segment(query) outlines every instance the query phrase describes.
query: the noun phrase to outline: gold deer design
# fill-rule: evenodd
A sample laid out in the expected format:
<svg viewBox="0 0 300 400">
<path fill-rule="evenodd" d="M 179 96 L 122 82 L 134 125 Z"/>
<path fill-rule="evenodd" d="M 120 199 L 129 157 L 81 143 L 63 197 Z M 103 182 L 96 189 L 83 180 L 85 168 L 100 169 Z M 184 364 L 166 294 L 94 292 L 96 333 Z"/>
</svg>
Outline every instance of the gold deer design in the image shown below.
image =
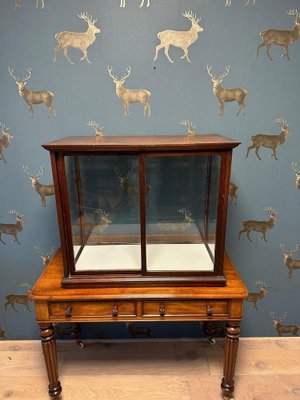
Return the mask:
<svg viewBox="0 0 300 400">
<path fill-rule="evenodd" d="M 168 60 L 172 63 L 174 62 L 170 57 L 168 51 L 171 45 L 175 47 L 181 48 L 184 52 L 181 58 L 182 59 L 186 58 L 189 63 L 191 62 L 189 58 L 188 52 L 188 48 L 198 39 L 198 33 L 203 31 L 205 29 L 198 24 L 201 18 L 197 18 L 196 14 L 191 11 L 187 11 L 181 14 L 191 21 L 192 25 L 189 31 L 184 31 L 166 30 L 158 33 L 158 37 L 161 43 L 156 46 L 156 50 L 155 54 L 154 61 L 156 61 L 158 57 L 158 53 L 160 49 L 164 48 L 164 52 Z"/>
<path fill-rule="evenodd" d="M 10 144 L 10 140 L 14 139 L 14 138 L 9 129 L 5 125 L 0 122 L 0 127 L 2 134 L 2 135 L 0 138 L 0 161 L 3 160 L 6 164 L 7 162 L 7 161 L 4 156 L 4 151 Z"/>
<path fill-rule="evenodd" d="M 120 0 L 120 7 L 123 8 L 126 6 L 126 0 Z M 145 0 L 141 0 L 140 6 L 138 7 L 143 7 L 145 2 Z M 147 7 L 151 6 L 150 5 L 150 0 L 147 0 L 146 8 Z"/>
<path fill-rule="evenodd" d="M 292 167 L 295 173 L 296 179 L 296 185 L 299 190 L 300 190 L 300 169 L 297 168 L 297 163 L 293 162 L 292 163 Z"/>
<path fill-rule="evenodd" d="M 255 285 L 259 285 L 260 289 L 259 292 L 249 293 L 245 300 L 251 303 L 253 303 L 252 308 L 256 310 L 257 310 L 257 301 L 261 300 L 265 297 L 268 292 L 268 285 L 261 281 L 259 281 L 255 283 L 257 284 Z"/>
<path fill-rule="evenodd" d="M 44 0 L 36 0 L 36 3 L 35 8 L 38 9 L 38 8 L 43 9 L 45 7 Z M 21 0 L 15 0 L 15 9 L 18 10 L 21 8 Z"/>
<path fill-rule="evenodd" d="M 134 103 L 141 103 L 144 107 L 144 115 L 145 117 L 148 110 L 148 116 L 152 115 L 151 114 L 149 100 L 149 98 L 151 95 L 150 91 L 143 89 L 128 89 L 124 87 L 125 80 L 129 77 L 131 72 L 131 68 L 129 67 L 126 68 L 127 74 L 119 80 L 117 76 L 112 73 L 113 68 L 108 66 L 108 72 L 116 86 L 116 95 L 120 98 L 124 105 L 124 117 L 128 117 L 129 113 L 128 110 L 129 104 Z"/>
<path fill-rule="evenodd" d="M 115 165 L 113 165 L 113 170 L 116 176 L 117 176 L 119 180 L 120 186 L 122 192 L 127 194 L 129 199 L 129 201 L 132 197 L 139 196 L 140 191 L 139 184 L 131 184 L 127 181 L 129 181 L 129 176 L 133 173 L 133 169 L 132 167 L 127 170 L 129 171 L 124 172 L 120 172 L 119 167 Z M 147 184 L 146 185 L 146 199 L 148 199 L 151 188 L 151 186 Z"/>
<path fill-rule="evenodd" d="M 274 227 L 279 218 L 278 214 L 273 208 L 269 207 L 264 210 L 269 214 L 269 220 L 265 221 L 255 220 L 251 220 L 243 221 L 242 226 L 243 224 L 243 229 L 239 232 L 238 241 L 240 238 L 242 233 L 246 233 L 249 240 L 251 243 L 250 232 L 252 231 L 259 232 L 263 235 L 259 239 L 264 239 L 266 242 L 266 232 Z"/>
<path fill-rule="evenodd" d="M 101 137 L 99 136 L 104 136 L 106 135 L 104 131 L 103 130 L 104 128 L 102 127 L 94 121 L 90 121 L 86 124 L 90 127 L 93 128 L 95 132 L 95 136 L 97 137 L 97 136 Z"/>
<path fill-rule="evenodd" d="M 260 48 L 264 47 L 268 57 L 272 62 L 272 58 L 270 54 L 269 50 L 272 44 L 275 44 L 279 46 L 284 47 L 285 51 L 281 56 L 282 58 L 286 56 L 289 61 L 290 59 L 288 52 L 288 47 L 297 40 L 299 39 L 300 35 L 300 15 L 297 9 L 293 9 L 286 13 L 289 15 L 295 17 L 295 27 L 291 30 L 287 30 L 271 29 L 263 30 L 259 33 L 262 38 L 262 42 L 257 47 L 256 56 L 257 58 Z"/>
<path fill-rule="evenodd" d="M 64 55 L 70 64 L 73 64 L 68 54 L 68 48 L 71 47 L 80 49 L 82 51 L 83 55 L 80 60 L 86 60 L 89 64 L 91 63 L 88 57 L 87 53 L 87 49 L 95 42 L 96 38 L 96 34 L 102 32 L 99 28 L 95 26 L 97 19 L 92 19 L 92 16 L 85 12 L 78 15 L 79 18 L 84 20 L 88 24 L 88 28 L 86 32 L 73 32 L 65 31 L 57 33 L 55 37 L 59 44 L 54 49 L 54 62 L 56 62 L 57 52 L 63 50 Z"/>
<path fill-rule="evenodd" d="M 230 182 L 229 191 L 229 197 L 230 199 L 229 204 L 232 204 L 234 202 L 235 206 L 237 203 L 237 191 L 239 187 L 239 185 L 232 182 Z"/>
<path fill-rule="evenodd" d="M 30 117 L 34 117 L 33 105 L 38 104 L 45 104 L 48 108 L 48 118 L 51 114 L 55 117 L 55 111 L 54 107 L 52 103 L 53 101 L 54 93 L 50 91 L 46 90 L 38 91 L 31 91 L 26 88 L 27 81 L 31 78 L 32 72 L 30 68 L 27 68 L 27 76 L 23 79 L 17 78 L 14 73 L 14 70 L 9 66 L 9 72 L 11 76 L 16 82 L 19 91 L 19 95 L 24 98 L 29 107 Z"/>
<path fill-rule="evenodd" d="M 245 106 L 246 108 L 245 98 L 248 92 L 244 89 L 240 88 L 234 88 L 230 89 L 224 88 L 221 85 L 223 78 L 227 76 L 230 70 L 230 66 L 225 66 L 225 72 L 218 77 L 211 72 L 212 67 L 207 64 L 207 71 L 212 80 L 213 86 L 213 91 L 214 95 L 218 98 L 220 104 L 220 108 L 219 115 L 223 117 L 224 111 L 224 103 L 229 102 L 236 101 L 240 106 L 238 111 L 236 115 L 237 115 L 238 117 L 243 108 L 243 115 L 245 115 Z"/>
<path fill-rule="evenodd" d="M 295 250 L 291 251 L 287 251 L 285 248 L 285 246 L 282 242 L 280 245 L 281 252 L 282 251 L 283 252 L 284 262 L 288 269 L 288 279 L 291 279 L 292 277 L 292 273 L 294 269 L 300 269 L 300 259 L 296 260 L 292 258 L 292 255 L 300 248 L 300 244 L 297 244 Z"/>
<path fill-rule="evenodd" d="M 16 307 L 15 309 L 15 304 L 20 304 L 25 306 L 24 309 L 24 311 L 31 311 L 29 307 L 29 302 L 31 301 L 28 297 L 31 287 L 29 284 L 25 283 L 20 286 L 25 287 L 27 287 L 28 292 L 26 295 L 10 294 L 5 296 L 6 301 L 5 306 L 5 312 L 7 309 L 7 307 L 9 304 L 16 313 L 17 311 Z"/>
<path fill-rule="evenodd" d="M 97 227 L 98 232 L 101 233 L 107 229 L 110 223 L 111 225 L 112 221 L 108 212 L 106 212 L 102 209 L 96 209 L 95 212 L 97 215 L 98 216 Z"/>
<path fill-rule="evenodd" d="M 294 335 L 292 336 L 298 336 L 298 331 L 300 327 L 299 327 L 295 325 L 283 325 L 281 324 L 282 320 L 286 318 L 288 314 L 287 311 L 281 318 L 275 317 L 275 316 L 274 312 L 270 312 L 270 315 L 273 320 L 274 326 L 274 327 L 278 333 L 279 336 L 282 336 L 282 334 L 291 333 Z"/>
<path fill-rule="evenodd" d="M 38 255 L 40 255 L 40 256 L 42 260 L 43 266 L 46 267 L 50 261 L 52 256 L 54 252 L 54 248 L 52 247 L 47 253 L 43 253 L 39 247 L 37 246 L 35 246 L 35 250 Z"/>
<path fill-rule="evenodd" d="M 250 4 L 251 2 L 251 5 L 255 5 L 256 1 L 257 0 L 247 0 L 246 4 L 245 4 L 246 6 Z M 225 6 L 231 6 L 232 2 L 232 0 L 225 0 Z"/>
<path fill-rule="evenodd" d="M 186 208 L 181 208 L 177 211 L 185 216 L 184 217 L 183 221 L 177 222 L 178 223 L 174 222 L 164 221 L 157 223 L 157 225 L 160 230 L 161 231 L 165 232 L 169 231 L 174 232 L 184 232 L 189 229 L 194 221 L 192 217 L 192 213 Z"/>
<path fill-rule="evenodd" d="M 0 241 L 5 245 L 6 245 L 1 236 L 3 234 L 10 235 L 14 237 L 13 242 L 17 242 L 19 245 L 21 244 L 18 239 L 17 234 L 23 230 L 23 227 L 26 222 L 23 217 L 23 216 L 19 214 L 16 210 L 13 210 L 9 211 L 9 215 L 14 215 L 16 219 L 16 223 L 12 224 L 2 223 L 0 223 Z"/>
<path fill-rule="evenodd" d="M 39 171 L 37 175 L 35 175 L 29 172 L 27 167 L 23 165 L 23 170 L 30 180 L 31 180 L 32 184 L 32 188 L 40 195 L 41 199 L 41 203 L 42 207 L 46 207 L 46 201 L 45 197 L 54 195 L 55 193 L 54 185 L 48 185 L 42 184 L 39 182 L 39 178 L 40 178 L 44 171 L 44 166 L 40 167 Z"/>
<path fill-rule="evenodd" d="M 187 120 L 182 120 L 181 123 L 182 126 L 187 127 L 188 131 L 188 136 L 193 136 L 197 135 L 197 132 L 195 130 L 196 126 L 193 126 L 192 122 L 191 122 Z"/>
<path fill-rule="evenodd" d="M 262 160 L 258 153 L 260 146 L 267 148 L 271 148 L 274 152 L 269 156 L 274 158 L 277 160 L 276 150 L 278 146 L 283 144 L 286 141 L 287 137 L 294 133 L 289 130 L 288 123 L 282 118 L 278 118 L 274 121 L 281 127 L 281 131 L 278 135 L 260 134 L 254 135 L 251 137 L 252 145 L 248 147 L 246 155 L 246 159 L 248 157 L 250 150 L 255 148 L 255 152 L 258 159 Z"/>
</svg>

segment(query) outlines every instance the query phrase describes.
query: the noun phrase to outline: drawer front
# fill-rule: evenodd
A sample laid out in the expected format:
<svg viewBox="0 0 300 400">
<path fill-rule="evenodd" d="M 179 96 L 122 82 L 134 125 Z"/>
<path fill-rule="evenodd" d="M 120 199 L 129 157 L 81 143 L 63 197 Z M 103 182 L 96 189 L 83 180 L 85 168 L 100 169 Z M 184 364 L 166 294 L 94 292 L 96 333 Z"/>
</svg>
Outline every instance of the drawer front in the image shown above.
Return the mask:
<svg viewBox="0 0 300 400">
<path fill-rule="evenodd" d="M 50 318 L 67 318 L 65 319 L 74 318 L 99 318 L 136 317 L 136 302 L 125 302 L 120 301 L 112 302 L 114 301 L 108 302 L 107 301 L 101 302 L 76 302 L 70 301 L 72 302 L 53 302 L 49 303 L 49 314 Z"/>
<path fill-rule="evenodd" d="M 203 317 L 201 318 L 209 317 L 227 317 L 229 314 L 229 301 L 215 301 L 160 301 L 162 302 L 155 301 L 143 302 L 142 307 L 142 311 L 143 317 L 188 317 Z"/>
</svg>

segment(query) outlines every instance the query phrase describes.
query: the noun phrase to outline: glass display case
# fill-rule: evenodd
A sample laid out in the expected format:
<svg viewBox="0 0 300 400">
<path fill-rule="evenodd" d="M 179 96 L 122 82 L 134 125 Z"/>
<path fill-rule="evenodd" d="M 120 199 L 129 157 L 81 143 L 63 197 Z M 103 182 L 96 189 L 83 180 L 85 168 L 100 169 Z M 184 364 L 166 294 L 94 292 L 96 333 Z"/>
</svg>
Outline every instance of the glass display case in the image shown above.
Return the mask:
<svg viewBox="0 0 300 400">
<path fill-rule="evenodd" d="M 50 151 L 54 181 L 64 267 L 64 276 L 61 284 L 65 287 L 92 287 L 112 285 L 121 286 L 128 284 L 139 285 L 201 285 L 221 286 L 225 284 L 223 269 L 226 221 L 232 150 L 239 142 L 216 135 L 199 135 L 195 136 L 68 137 L 42 146 Z"/>
</svg>

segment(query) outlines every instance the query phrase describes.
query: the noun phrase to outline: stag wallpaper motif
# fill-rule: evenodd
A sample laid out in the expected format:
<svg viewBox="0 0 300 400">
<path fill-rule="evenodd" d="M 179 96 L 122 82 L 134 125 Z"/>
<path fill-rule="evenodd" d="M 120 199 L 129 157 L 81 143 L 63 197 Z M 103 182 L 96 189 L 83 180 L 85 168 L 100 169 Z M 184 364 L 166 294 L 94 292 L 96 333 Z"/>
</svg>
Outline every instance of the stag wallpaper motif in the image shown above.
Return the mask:
<svg viewBox="0 0 300 400">
<path fill-rule="evenodd" d="M 109 0 L 2 0 L 0 6 L 0 321 L 0 339 L 38 339 L 32 303 L 28 301 L 27 293 L 60 245 L 49 153 L 42 149 L 41 144 L 69 135 L 142 135 L 218 133 L 241 141 L 241 145 L 234 151 L 229 203 L 229 216 L 226 248 L 250 292 L 244 307 L 243 336 L 297 335 L 300 322 L 300 115 L 299 111 L 300 83 L 300 0 Z M 145 331 L 123 324 L 94 326 L 85 324 L 81 330 L 86 337 L 117 337 L 133 334 L 181 336 L 200 335 L 199 324 L 173 324 L 147 326 Z M 70 334 L 70 327 L 59 327 L 58 335 Z M 119 178 L 123 171 L 114 171 Z"/>
</svg>

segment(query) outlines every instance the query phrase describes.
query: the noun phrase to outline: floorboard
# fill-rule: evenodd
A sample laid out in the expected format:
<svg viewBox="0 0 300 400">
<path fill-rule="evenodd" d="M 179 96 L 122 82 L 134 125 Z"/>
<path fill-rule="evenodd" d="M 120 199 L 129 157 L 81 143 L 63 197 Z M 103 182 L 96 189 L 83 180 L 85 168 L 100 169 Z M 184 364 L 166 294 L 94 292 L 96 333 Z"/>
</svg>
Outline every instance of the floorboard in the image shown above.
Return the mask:
<svg viewBox="0 0 300 400">
<path fill-rule="evenodd" d="M 62 400 L 130 400 L 140 398 L 144 400 L 215 400 L 222 399 L 220 388 L 223 362 L 223 341 L 219 340 L 213 345 L 203 340 L 153 340 L 134 339 L 122 341 L 86 341 L 83 350 L 74 341 L 58 341 L 59 374 L 63 389 Z M 250 339 L 242 338 L 240 344 L 236 373 L 235 400 L 300 400 L 300 338 L 272 338 Z M 49 400 L 47 392 L 48 381 L 46 375 L 43 356 L 39 341 L 14 341 L 2 340 L 0 344 L 0 399 L 29 400 Z"/>
</svg>

